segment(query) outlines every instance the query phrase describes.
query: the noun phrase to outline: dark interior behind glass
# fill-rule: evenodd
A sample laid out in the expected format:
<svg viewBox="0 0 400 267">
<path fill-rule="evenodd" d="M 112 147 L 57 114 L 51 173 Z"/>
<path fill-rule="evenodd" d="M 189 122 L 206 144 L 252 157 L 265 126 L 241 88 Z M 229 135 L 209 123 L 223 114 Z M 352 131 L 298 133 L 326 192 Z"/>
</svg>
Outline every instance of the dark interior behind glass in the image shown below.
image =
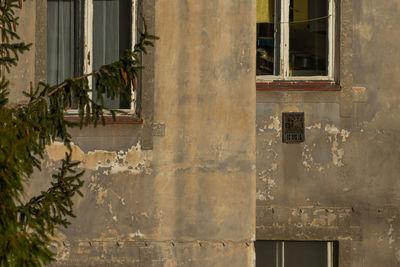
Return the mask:
<svg viewBox="0 0 400 267">
<path fill-rule="evenodd" d="M 131 0 L 93 0 L 93 69 L 99 69 L 102 65 L 109 64 L 119 59 L 127 49 L 131 49 L 132 31 L 131 4 Z M 114 99 L 106 98 L 106 94 L 103 95 L 105 105 L 107 108 L 120 109 L 130 109 L 130 99 L 131 91 L 129 85 L 120 95 L 120 96 Z M 93 90 L 93 100 L 97 100 L 97 95 L 96 90 Z"/>
<path fill-rule="evenodd" d="M 289 60 L 290 76 L 324 76 L 328 75 L 328 53 L 329 49 L 328 42 L 328 0 L 290 0 L 289 25 Z"/>
<path fill-rule="evenodd" d="M 332 267 L 338 267 L 338 242 L 312 241 L 273 241 L 259 240 L 255 242 L 256 262 L 256 267 Z M 328 258 L 328 246 L 332 244 L 331 258 Z M 328 264 L 328 260 L 332 261 Z"/>
<path fill-rule="evenodd" d="M 275 11 L 280 9 L 280 0 L 257 0 L 257 50 L 256 71 L 256 75 L 279 75 L 280 71 L 279 65 L 280 51 L 280 26 L 278 22 L 280 21 L 280 12 Z"/>
</svg>

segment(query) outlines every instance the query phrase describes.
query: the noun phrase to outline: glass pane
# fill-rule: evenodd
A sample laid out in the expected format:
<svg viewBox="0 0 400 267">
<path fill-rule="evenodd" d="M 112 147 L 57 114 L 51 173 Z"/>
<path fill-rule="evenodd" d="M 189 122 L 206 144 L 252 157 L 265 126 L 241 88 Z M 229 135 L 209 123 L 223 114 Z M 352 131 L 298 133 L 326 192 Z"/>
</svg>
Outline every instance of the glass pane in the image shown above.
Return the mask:
<svg viewBox="0 0 400 267">
<path fill-rule="evenodd" d="M 281 244 L 283 243 L 276 241 L 256 241 L 255 243 L 256 259 L 256 267 L 281 267 L 281 261 L 282 263 L 281 256 L 282 253 L 281 248 Z"/>
<path fill-rule="evenodd" d="M 329 52 L 328 31 L 328 23 L 329 19 L 328 15 L 329 5 L 328 0 L 290 0 L 289 21 L 289 54 L 290 76 L 324 76 L 328 75 L 328 56 Z"/>
<path fill-rule="evenodd" d="M 103 65 L 111 63 L 118 60 L 127 49 L 131 49 L 131 35 L 132 31 L 131 12 L 131 0 L 94 0 L 93 5 L 93 68 L 98 69 Z M 130 87 L 127 87 L 124 93 L 114 99 L 106 98 L 106 94 L 103 95 L 106 108 L 119 109 L 130 109 Z M 93 92 L 93 99 L 97 100 L 97 94 L 95 90 Z"/>
<path fill-rule="evenodd" d="M 82 75 L 83 71 L 83 2 L 76 0 L 48 0 L 47 3 L 47 82 L 51 85 L 55 85 L 61 83 L 66 79 Z M 75 109 L 77 108 L 77 103 L 70 103 L 70 108 Z"/>
<path fill-rule="evenodd" d="M 75 39 L 74 22 L 74 1 L 63 1 L 51 0 L 47 2 L 47 81 L 50 85 L 54 85 L 60 83 L 66 79 L 74 76 L 74 43 Z"/>
<path fill-rule="evenodd" d="M 280 49 L 280 25 L 276 23 L 280 21 L 280 12 L 276 12 L 275 10 L 280 10 L 279 5 L 280 1 L 268 0 L 257 0 L 257 48 L 256 71 L 256 75 L 279 75 L 279 65 L 278 61 L 280 57 L 279 55 Z M 279 14 L 279 17 L 275 16 Z"/>
<path fill-rule="evenodd" d="M 284 242 L 284 257 L 285 267 L 328 267 L 328 255 L 327 242 Z"/>
</svg>

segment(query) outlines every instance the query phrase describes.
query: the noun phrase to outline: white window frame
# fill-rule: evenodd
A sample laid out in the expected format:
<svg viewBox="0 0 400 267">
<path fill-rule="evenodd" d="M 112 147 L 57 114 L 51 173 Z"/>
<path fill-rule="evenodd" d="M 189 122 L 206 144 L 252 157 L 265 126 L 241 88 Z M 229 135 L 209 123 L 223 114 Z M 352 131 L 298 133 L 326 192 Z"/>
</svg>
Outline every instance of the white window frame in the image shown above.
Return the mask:
<svg viewBox="0 0 400 267">
<path fill-rule="evenodd" d="M 88 74 L 94 71 L 92 63 L 93 61 L 93 0 L 84 0 L 84 53 L 83 51 L 84 58 L 83 71 L 83 75 Z M 137 39 L 137 26 L 138 0 L 132 0 L 132 36 L 131 41 L 132 39 L 131 49 L 133 50 L 135 46 Z M 129 115 L 134 115 L 136 108 L 136 101 L 131 101 L 130 109 L 117 109 L 123 111 Z M 131 89 L 131 95 L 132 100 L 136 100 L 136 90 Z M 79 110 L 75 109 L 69 109 L 67 113 L 70 114 L 77 114 Z M 89 88 L 92 88 L 92 79 L 90 77 L 88 81 Z M 92 92 L 89 92 L 90 99 L 92 99 Z"/>
<path fill-rule="evenodd" d="M 329 5 L 328 16 L 328 43 L 329 47 L 328 60 L 328 76 L 290 76 L 289 63 L 289 17 L 290 0 L 281 0 L 281 28 L 280 59 L 280 75 L 256 75 L 256 82 L 270 82 L 274 80 L 291 81 L 305 81 L 303 80 L 312 81 L 334 81 L 334 70 L 335 48 L 335 0 L 328 0 Z"/>
</svg>

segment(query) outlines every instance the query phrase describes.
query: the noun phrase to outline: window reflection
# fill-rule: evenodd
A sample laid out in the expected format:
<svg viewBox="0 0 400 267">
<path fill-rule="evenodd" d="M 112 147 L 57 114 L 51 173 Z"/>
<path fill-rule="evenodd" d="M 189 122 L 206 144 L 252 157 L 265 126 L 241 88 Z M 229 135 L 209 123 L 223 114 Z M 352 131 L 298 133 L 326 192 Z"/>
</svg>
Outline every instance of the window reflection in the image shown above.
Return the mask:
<svg viewBox="0 0 400 267">
<path fill-rule="evenodd" d="M 275 37 L 277 29 L 276 24 L 277 19 L 275 15 L 275 0 L 257 0 L 257 64 L 256 75 L 280 75 L 276 69 L 275 59 L 280 57 L 275 55 L 278 50 L 274 48 L 280 46 Z"/>
<path fill-rule="evenodd" d="M 289 66 L 291 76 L 323 76 L 328 75 L 328 53 L 329 49 L 328 42 L 328 0 L 290 0 L 289 21 Z"/>
<path fill-rule="evenodd" d="M 103 65 L 118 61 L 125 51 L 126 50 L 131 48 L 131 24 L 131 0 L 95 0 L 93 3 L 93 65 L 94 69 L 98 69 Z M 105 107 L 116 109 L 130 109 L 130 87 L 128 86 L 125 91 L 121 92 L 121 95 L 112 99 L 103 94 Z M 93 89 L 93 99 L 98 102 L 97 91 Z"/>
</svg>

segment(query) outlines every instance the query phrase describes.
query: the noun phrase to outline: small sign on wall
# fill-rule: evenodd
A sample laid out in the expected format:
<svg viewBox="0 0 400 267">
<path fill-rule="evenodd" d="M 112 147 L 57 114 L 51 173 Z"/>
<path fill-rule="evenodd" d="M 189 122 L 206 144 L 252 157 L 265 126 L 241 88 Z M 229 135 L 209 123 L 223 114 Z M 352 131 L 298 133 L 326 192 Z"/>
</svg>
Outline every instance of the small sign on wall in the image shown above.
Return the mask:
<svg viewBox="0 0 400 267">
<path fill-rule="evenodd" d="M 282 115 L 282 142 L 285 143 L 291 144 L 300 143 L 305 141 L 305 135 L 304 112 L 283 112 Z"/>
</svg>

